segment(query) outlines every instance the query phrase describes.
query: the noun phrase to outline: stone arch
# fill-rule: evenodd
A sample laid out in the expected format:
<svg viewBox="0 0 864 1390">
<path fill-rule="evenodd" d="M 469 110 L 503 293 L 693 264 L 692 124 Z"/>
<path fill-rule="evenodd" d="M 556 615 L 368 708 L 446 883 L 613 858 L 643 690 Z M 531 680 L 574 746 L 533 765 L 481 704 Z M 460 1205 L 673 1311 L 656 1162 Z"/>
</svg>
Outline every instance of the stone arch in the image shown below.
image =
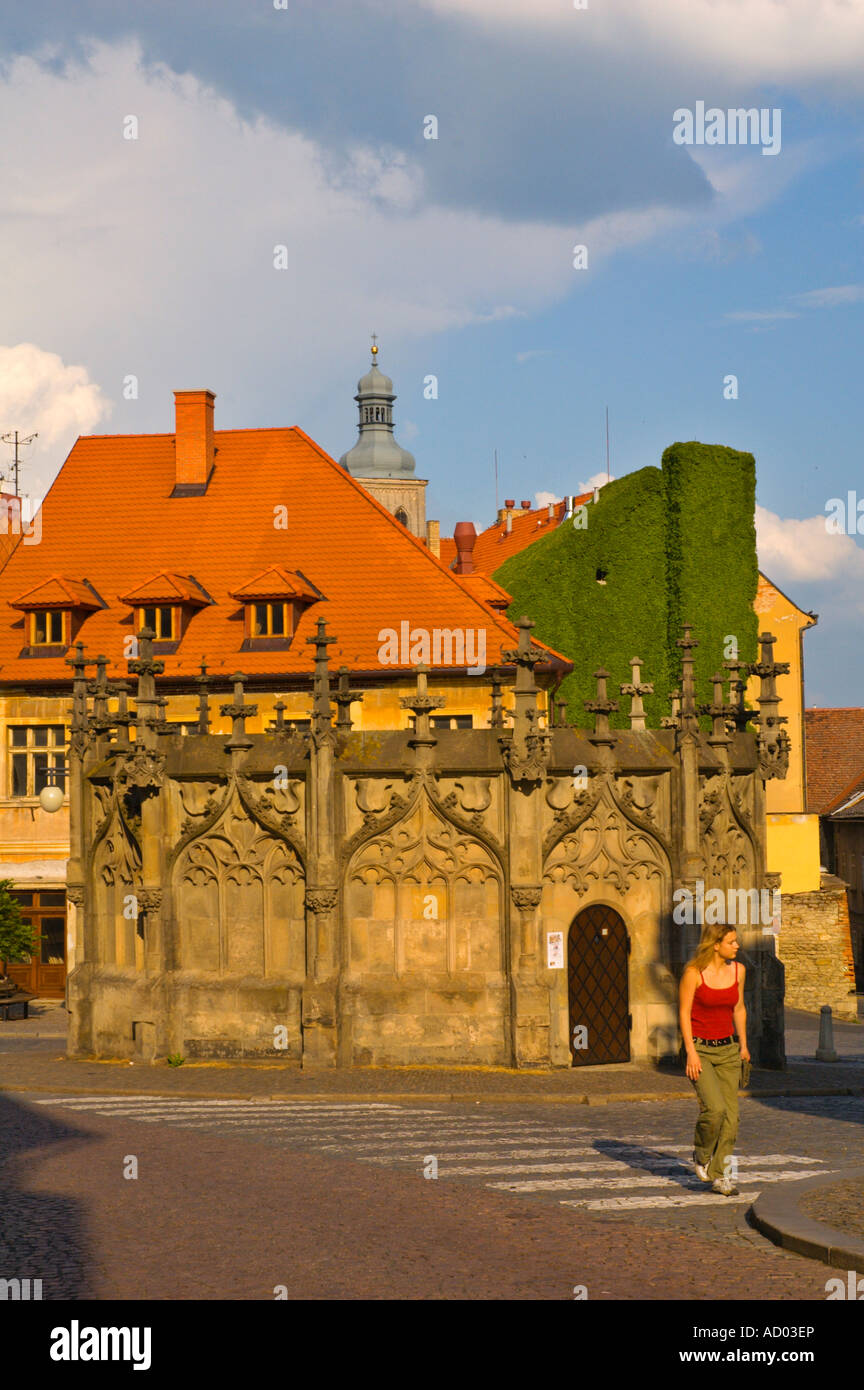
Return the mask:
<svg viewBox="0 0 864 1390">
<path fill-rule="evenodd" d="M 493 854 L 481 841 L 448 820 L 423 791 L 400 820 L 358 847 L 346 866 L 344 881 L 349 954 L 353 966 L 366 971 L 399 976 L 429 970 L 451 974 L 469 970 L 502 971 L 503 873 Z"/>
<path fill-rule="evenodd" d="M 141 865 L 140 852 L 132 840 L 115 805 L 102 835 L 94 849 L 92 865 L 92 876 L 99 959 L 107 964 L 141 968 L 143 964 L 143 941 L 138 932 L 139 915 L 135 910 L 135 886 L 140 878 Z"/>
<path fill-rule="evenodd" d="M 304 887 L 303 868 L 294 849 L 265 829 L 248 814 L 235 790 L 221 818 L 206 834 L 185 845 L 174 864 L 172 882 L 179 932 L 178 967 L 262 978 L 285 977 L 301 980 L 306 974 Z"/>
<path fill-rule="evenodd" d="M 568 991 L 569 1041 L 573 1066 L 630 1062 L 629 968 L 629 937 L 626 922 L 620 912 L 604 904 L 593 903 L 580 909 L 570 924 L 566 944 Z"/>
<path fill-rule="evenodd" d="M 602 885 L 611 887 L 625 897 L 636 882 L 659 880 L 662 885 L 671 882 L 672 869 L 668 853 L 658 836 L 633 815 L 626 812 L 615 797 L 611 785 L 606 784 L 581 822 L 568 830 L 548 848 L 544 865 L 544 883 L 566 883 L 581 897 Z"/>
</svg>

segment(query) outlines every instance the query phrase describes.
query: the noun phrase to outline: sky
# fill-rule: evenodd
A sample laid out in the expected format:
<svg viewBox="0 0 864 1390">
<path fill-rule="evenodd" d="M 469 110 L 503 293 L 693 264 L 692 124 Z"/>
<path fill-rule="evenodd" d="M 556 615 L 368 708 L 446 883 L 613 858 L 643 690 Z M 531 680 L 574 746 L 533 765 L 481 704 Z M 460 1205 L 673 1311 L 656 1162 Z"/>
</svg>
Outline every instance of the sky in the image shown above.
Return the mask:
<svg viewBox="0 0 864 1390">
<path fill-rule="evenodd" d="M 566 0 L 175 0 L 171 3 L 6 0 L 0 12 L 0 432 L 39 433 L 22 452 L 21 492 L 43 496 L 78 434 L 173 431 L 173 389 L 213 389 L 217 429 L 299 425 L 336 459 L 356 440 L 355 383 L 368 367 L 370 333 L 378 334 L 381 368 L 394 379 L 396 434 L 428 481 L 427 511 L 449 535 L 459 519 L 485 528 L 495 517 L 494 451 L 499 454 L 499 501 L 579 492 L 605 472 L 605 410 L 609 410 L 612 477 L 658 463 L 667 445 L 688 438 L 750 451 L 756 457 L 759 566 L 799 606 L 820 616 L 805 638 L 807 705 L 864 705 L 864 495 L 860 342 L 864 300 L 864 0 Z M 730 143 L 728 110 L 760 112 L 752 143 Z M 679 143 L 702 106 L 712 143 Z M 11 449 L 0 443 L 0 468 L 8 480 Z"/>
</svg>

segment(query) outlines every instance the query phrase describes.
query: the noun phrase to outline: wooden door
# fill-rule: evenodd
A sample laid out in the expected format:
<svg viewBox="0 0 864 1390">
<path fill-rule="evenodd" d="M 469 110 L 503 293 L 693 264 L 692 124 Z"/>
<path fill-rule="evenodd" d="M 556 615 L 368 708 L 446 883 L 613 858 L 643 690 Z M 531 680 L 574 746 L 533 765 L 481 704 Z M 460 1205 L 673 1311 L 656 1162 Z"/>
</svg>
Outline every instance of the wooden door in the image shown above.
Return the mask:
<svg viewBox="0 0 864 1390">
<path fill-rule="evenodd" d="M 7 975 L 21 988 L 43 998 L 63 998 L 65 993 L 66 967 L 66 890 L 17 891 L 13 895 L 21 906 L 22 916 L 32 924 L 37 934 L 36 949 L 28 962 L 7 965 Z"/>
<path fill-rule="evenodd" d="M 572 922 L 568 939 L 568 964 L 570 1043 L 573 1066 L 628 1062 L 630 1058 L 629 1032 L 630 1028 L 628 971 L 629 939 L 624 921 L 613 909 L 597 904 L 583 910 Z"/>
</svg>

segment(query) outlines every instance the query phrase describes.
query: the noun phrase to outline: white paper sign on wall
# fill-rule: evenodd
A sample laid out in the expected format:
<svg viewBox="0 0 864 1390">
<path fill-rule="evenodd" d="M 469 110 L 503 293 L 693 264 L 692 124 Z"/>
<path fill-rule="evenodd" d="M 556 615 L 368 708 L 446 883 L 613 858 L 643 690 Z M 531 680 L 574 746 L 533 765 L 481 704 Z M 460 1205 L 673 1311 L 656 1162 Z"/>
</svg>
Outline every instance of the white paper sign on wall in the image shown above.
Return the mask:
<svg viewBox="0 0 864 1390">
<path fill-rule="evenodd" d="M 564 969 L 564 945 L 563 932 L 558 931 L 547 933 L 547 969 Z"/>
</svg>

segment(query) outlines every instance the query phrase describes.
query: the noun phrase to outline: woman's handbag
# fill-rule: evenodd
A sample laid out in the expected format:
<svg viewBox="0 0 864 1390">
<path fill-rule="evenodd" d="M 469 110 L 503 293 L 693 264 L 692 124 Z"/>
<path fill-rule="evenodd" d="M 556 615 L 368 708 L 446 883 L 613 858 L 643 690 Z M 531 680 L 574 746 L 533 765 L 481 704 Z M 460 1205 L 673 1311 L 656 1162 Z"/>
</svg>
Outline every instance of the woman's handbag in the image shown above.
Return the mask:
<svg viewBox="0 0 864 1390">
<path fill-rule="evenodd" d="M 741 1089 L 748 1089 L 750 1083 L 751 1069 L 751 1064 L 749 1060 L 742 1060 L 741 1064 L 740 1085 Z"/>
</svg>

